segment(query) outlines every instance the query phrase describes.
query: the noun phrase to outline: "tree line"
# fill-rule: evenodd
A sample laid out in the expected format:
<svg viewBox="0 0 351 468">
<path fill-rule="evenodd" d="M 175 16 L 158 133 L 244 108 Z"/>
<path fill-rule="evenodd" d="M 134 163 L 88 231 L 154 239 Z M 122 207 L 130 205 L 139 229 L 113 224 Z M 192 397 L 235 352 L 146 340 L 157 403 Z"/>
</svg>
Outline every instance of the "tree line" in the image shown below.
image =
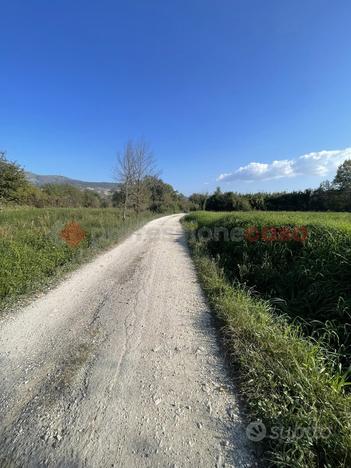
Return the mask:
<svg viewBox="0 0 351 468">
<path fill-rule="evenodd" d="M 307 189 L 303 191 L 241 194 L 229 191 L 223 193 L 219 186 L 213 194 L 194 193 L 189 198 L 192 210 L 225 211 L 243 211 L 256 210 L 279 211 L 351 211 L 351 160 L 347 160 L 340 165 L 333 181 L 323 181 L 317 189 Z"/>
<path fill-rule="evenodd" d="M 27 179 L 23 168 L 17 163 L 7 159 L 5 152 L 0 152 L 0 205 L 7 205 L 13 206 L 17 205 L 32 206 L 40 208 L 45 207 L 99 207 L 103 206 L 105 202 L 99 194 L 90 190 L 81 190 L 69 184 L 47 184 L 42 187 L 38 187 L 30 183 Z"/>
<path fill-rule="evenodd" d="M 175 190 L 171 185 L 164 182 L 157 173 L 154 159 L 148 147 L 143 141 L 136 143 L 132 142 L 128 143 L 123 154 L 118 157 L 118 169 L 115 175 L 118 189 L 108 195 L 102 195 L 92 190 L 78 188 L 68 184 L 48 184 L 38 188 L 27 180 L 24 169 L 18 164 L 7 159 L 5 152 L 0 152 L 0 206 L 33 206 L 39 208 L 50 207 L 99 208 L 116 207 L 123 210 L 125 218 L 130 211 L 138 213 L 145 211 L 152 211 L 158 213 L 188 211 L 189 200 Z"/>
<path fill-rule="evenodd" d="M 232 191 L 222 192 L 219 187 L 213 194 L 195 193 L 187 198 L 160 178 L 154 157 L 149 147 L 144 141 L 129 141 L 117 159 L 117 167 L 114 175 L 118 189 L 109 195 L 102 195 L 92 190 L 84 190 L 68 184 L 48 184 L 41 187 L 35 186 L 28 181 L 22 167 L 16 163 L 7 159 L 5 152 L 0 152 L 0 206 L 9 205 L 24 205 L 38 207 L 80 207 L 97 208 L 116 207 L 122 210 L 124 219 L 130 211 L 138 213 L 149 211 L 160 213 L 198 210 L 221 211 L 243 211 L 256 210 L 279 211 L 351 211 L 351 160 L 346 160 L 338 169 L 334 181 L 323 181 L 317 189 L 289 192 L 240 194 Z"/>
</svg>

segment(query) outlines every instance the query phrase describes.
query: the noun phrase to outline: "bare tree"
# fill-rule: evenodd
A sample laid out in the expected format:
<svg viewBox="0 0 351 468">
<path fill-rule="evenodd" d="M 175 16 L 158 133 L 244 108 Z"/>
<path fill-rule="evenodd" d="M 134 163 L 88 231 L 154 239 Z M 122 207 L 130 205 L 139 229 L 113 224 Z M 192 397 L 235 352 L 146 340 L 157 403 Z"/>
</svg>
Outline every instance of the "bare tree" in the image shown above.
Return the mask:
<svg viewBox="0 0 351 468">
<path fill-rule="evenodd" d="M 118 163 L 116 178 L 120 185 L 124 195 L 123 212 L 123 220 L 127 219 L 126 218 L 126 214 L 129 204 L 129 200 L 131 195 L 132 187 L 134 183 L 135 178 L 134 155 L 134 151 L 133 142 L 129 141 L 125 146 L 123 154 L 118 154 L 117 159 L 117 165 Z"/>
<path fill-rule="evenodd" d="M 123 154 L 118 156 L 117 180 L 121 185 L 124 197 L 123 212 L 123 219 L 125 220 L 128 207 L 133 206 L 136 212 L 139 214 L 146 202 L 147 194 L 147 190 L 144 182 L 146 177 L 156 175 L 155 166 L 155 160 L 149 146 L 145 141 L 141 140 L 134 142 L 131 139 L 126 145 Z"/>
<path fill-rule="evenodd" d="M 156 166 L 154 157 L 152 152 L 148 144 L 145 141 L 141 140 L 135 144 L 134 149 L 134 159 L 135 177 L 133 195 L 136 213 L 139 214 L 147 200 L 147 194 L 148 192 L 144 182 L 146 177 L 156 175 Z"/>
</svg>

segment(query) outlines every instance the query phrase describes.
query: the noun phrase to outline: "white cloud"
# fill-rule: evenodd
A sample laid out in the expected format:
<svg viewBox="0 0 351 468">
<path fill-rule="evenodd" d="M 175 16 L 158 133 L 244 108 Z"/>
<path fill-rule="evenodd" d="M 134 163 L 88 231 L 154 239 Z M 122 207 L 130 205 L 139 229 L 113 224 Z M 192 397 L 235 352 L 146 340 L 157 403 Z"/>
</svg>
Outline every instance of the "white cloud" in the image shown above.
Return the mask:
<svg viewBox="0 0 351 468">
<path fill-rule="evenodd" d="M 351 159 L 351 148 L 347 148 L 342 150 L 326 151 L 314 152 L 303 155 L 295 159 L 287 160 L 276 160 L 271 163 L 264 163 L 252 162 L 245 166 L 243 166 L 231 173 L 225 173 L 220 175 L 216 181 L 228 182 L 238 180 L 248 181 L 267 180 L 299 176 L 321 176 L 334 175 L 338 166 L 347 159 Z"/>
</svg>

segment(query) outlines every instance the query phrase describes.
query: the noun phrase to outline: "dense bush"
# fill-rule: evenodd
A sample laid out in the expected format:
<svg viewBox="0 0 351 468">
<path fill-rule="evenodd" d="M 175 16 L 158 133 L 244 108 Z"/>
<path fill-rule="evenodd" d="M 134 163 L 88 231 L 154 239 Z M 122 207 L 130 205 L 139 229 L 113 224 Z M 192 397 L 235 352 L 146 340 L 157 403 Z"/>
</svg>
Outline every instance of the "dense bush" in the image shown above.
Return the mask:
<svg viewBox="0 0 351 468">
<path fill-rule="evenodd" d="M 71 185 L 65 184 L 47 184 L 42 189 L 43 198 L 45 201 L 45 206 L 60 207 L 69 207 L 76 208 L 80 207 L 93 208 L 97 208 L 102 206 L 102 197 L 97 193 L 90 190 L 81 190 Z"/>
<path fill-rule="evenodd" d="M 248 200 L 244 197 L 238 194 L 231 192 L 221 193 L 218 188 L 215 193 L 208 198 L 206 202 L 206 209 L 212 211 L 246 211 L 251 210 L 251 206 Z"/>
</svg>

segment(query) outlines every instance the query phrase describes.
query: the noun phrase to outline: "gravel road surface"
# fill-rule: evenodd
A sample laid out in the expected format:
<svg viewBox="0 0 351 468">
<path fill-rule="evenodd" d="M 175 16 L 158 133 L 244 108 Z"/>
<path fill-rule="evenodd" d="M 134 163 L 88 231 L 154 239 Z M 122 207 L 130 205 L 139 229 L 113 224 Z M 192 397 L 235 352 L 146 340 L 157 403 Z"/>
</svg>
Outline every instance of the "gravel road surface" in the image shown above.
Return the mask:
<svg viewBox="0 0 351 468">
<path fill-rule="evenodd" d="M 0 466 L 101 467 L 252 467 L 255 463 L 246 436 L 234 387 L 227 373 L 218 345 L 209 310 L 200 288 L 185 242 L 178 214 L 153 220 L 124 242 L 73 273 L 61 284 L 26 307 L 2 318 L 0 325 Z"/>
</svg>

